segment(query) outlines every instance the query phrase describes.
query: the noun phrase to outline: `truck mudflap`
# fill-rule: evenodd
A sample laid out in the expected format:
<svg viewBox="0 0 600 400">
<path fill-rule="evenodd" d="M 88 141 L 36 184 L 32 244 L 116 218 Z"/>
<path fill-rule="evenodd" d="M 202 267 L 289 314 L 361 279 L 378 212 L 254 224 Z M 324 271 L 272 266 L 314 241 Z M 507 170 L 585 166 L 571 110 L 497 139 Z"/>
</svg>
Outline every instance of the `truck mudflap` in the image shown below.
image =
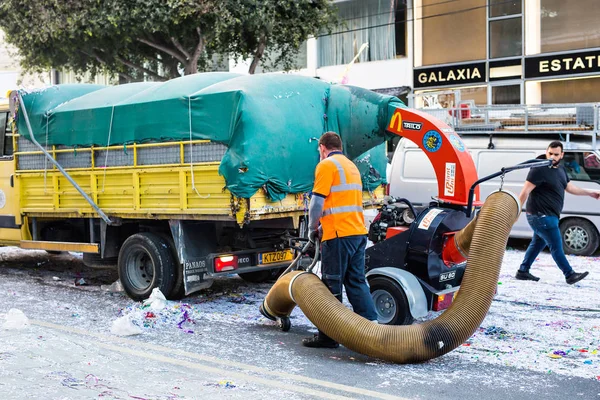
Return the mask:
<svg viewBox="0 0 600 400">
<path fill-rule="evenodd" d="M 209 274 L 208 268 L 209 264 L 209 257 L 201 257 L 198 258 L 186 260 L 182 263 L 184 288 L 186 296 L 199 290 L 208 288 L 213 285 L 214 279 Z"/>
<path fill-rule="evenodd" d="M 286 268 L 293 261 L 294 253 L 292 248 L 287 248 L 283 245 L 229 252 L 219 252 L 215 242 L 216 233 L 214 225 L 192 221 L 170 220 L 170 227 L 181 271 L 180 275 L 183 282 L 183 287 L 186 295 L 210 287 L 216 277 L 232 274 L 242 274 Z"/>
<path fill-rule="evenodd" d="M 216 250 L 214 225 L 197 223 L 189 221 L 174 220 L 170 220 L 169 223 L 179 263 L 182 267 L 181 279 L 183 280 L 185 295 L 210 287 L 214 280 L 209 275 L 209 268 L 210 266 L 209 255 Z"/>
<path fill-rule="evenodd" d="M 187 260 L 182 263 L 183 267 L 183 279 L 186 295 L 211 286 L 215 277 L 233 274 L 241 274 L 245 276 L 248 273 L 256 273 L 262 271 L 268 271 L 286 268 L 291 263 L 294 254 L 291 248 L 277 251 L 272 251 L 272 249 L 258 249 L 251 252 L 243 251 L 218 254 L 210 254 L 205 257 Z"/>
</svg>

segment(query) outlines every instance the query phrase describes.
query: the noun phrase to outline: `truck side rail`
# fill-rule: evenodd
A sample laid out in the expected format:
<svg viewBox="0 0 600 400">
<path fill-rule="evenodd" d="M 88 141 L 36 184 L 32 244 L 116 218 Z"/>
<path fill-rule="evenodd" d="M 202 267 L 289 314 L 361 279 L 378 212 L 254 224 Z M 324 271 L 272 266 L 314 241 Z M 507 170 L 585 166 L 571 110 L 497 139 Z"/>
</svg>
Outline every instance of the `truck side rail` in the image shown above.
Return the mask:
<svg viewBox="0 0 600 400">
<path fill-rule="evenodd" d="M 241 224 L 254 220 L 293 217 L 295 221 L 307 212 L 308 202 L 306 194 L 289 195 L 280 201 L 272 202 L 261 189 L 249 199 L 237 198 L 225 189 L 225 179 L 217 173 L 220 163 L 227 149 L 225 145 L 205 140 L 153 143 L 135 143 L 124 145 L 101 147 L 94 146 L 86 147 L 48 146 L 47 151 L 104 210 L 119 218 L 169 218 L 211 220 L 234 220 Z M 55 166 L 50 163 L 39 149 L 25 137 L 17 134 L 14 139 L 16 176 L 21 188 L 21 199 L 23 212 L 39 216 L 63 215 L 92 217 L 91 209 L 75 191 L 70 188 Z M 379 188 L 372 193 L 363 192 L 363 204 L 367 207 L 377 207 L 383 202 L 384 188 Z"/>
</svg>

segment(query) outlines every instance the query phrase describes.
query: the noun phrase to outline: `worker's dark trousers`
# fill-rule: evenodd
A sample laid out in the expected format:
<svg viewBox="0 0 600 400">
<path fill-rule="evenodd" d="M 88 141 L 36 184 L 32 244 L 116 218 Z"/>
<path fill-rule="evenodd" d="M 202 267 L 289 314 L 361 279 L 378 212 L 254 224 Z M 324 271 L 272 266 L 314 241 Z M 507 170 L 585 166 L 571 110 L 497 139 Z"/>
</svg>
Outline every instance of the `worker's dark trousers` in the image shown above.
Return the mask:
<svg viewBox="0 0 600 400">
<path fill-rule="evenodd" d="M 322 255 L 321 262 L 322 280 L 338 300 L 342 301 L 342 284 L 345 288 L 347 297 L 353 308 L 354 312 L 371 321 L 377 320 L 377 314 L 365 276 L 365 249 L 368 238 L 364 235 L 358 235 L 327 240 L 322 243 Z M 318 334 L 325 336 L 322 332 Z"/>
</svg>

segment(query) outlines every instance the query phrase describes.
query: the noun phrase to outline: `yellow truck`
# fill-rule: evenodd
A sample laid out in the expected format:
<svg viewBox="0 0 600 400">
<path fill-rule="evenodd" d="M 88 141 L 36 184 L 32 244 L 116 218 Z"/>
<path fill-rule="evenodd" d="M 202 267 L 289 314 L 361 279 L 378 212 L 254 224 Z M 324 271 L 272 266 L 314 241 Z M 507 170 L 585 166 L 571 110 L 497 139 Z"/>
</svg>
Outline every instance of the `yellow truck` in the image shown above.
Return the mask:
<svg viewBox="0 0 600 400">
<path fill-rule="evenodd" d="M 284 186 L 272 184 L 289 162 L 285 159 L 274 166 L 275 175 L 252 188 L 244 180 L 257 164 L 254 158 L 245 159 L 229 171 L 222 169 L 229 152 L 244 150 L 236 141 L 202 139 L 192 121 L 192 101 L 199 97 L 177 98 L 178 104 L 188 105 L 190 130 L 179 137 L 130 139 L 120 135 L 121 124 L 131 126 L 131 110 L 121 111 L 124 96 L 117 94 L 118 104 L 96 104 L 98 96 L 106 103 L 107 94 L 124 89 L 116 87 L 94 88 L 89 93 L 64 101 L 60 86 L 55 94 L 49 89 L 39 94 L 11 93 L 10 111 L 6 103 L 0 110 L 0 244 L 57 252 L 68 251 L 84 253 L 84 263 L 90 266 L 117 265 L 120 280 L 127 294 L 135 300 L 146 299 L 156 286 L 169 298 L 178 298 L 210 286 L 215 277 L 236 273 L 243 279 L 254 282 L 265 281 L 289 265 L 294 255 L 293 246 L 298 237 L 305 237 L 309 194 L 312 181 L 303 182 L 298 192 L 289 179 Z M 302 149 L 294 158 L 284 179 L 302 169 L 305 176 L 311 175 L 318 160 L 315 141 L 303 139 L 301 143 L 315 151 L 309 155 Z M 66 140 L 64 133 L 77 138 L 106 120 L 92 115 L 105 108 L 110 109 L 111 120 L 102 146 L 97 139 Z M 364 190 L 364 204 L 366 208 L 379 206 L 384 199 L 385 166 L 376 185 Z M 385 158 L 385 146 L 377 146 L 369 152 L 366 179 L 380 174 L 373 167 L 373 158 Z M 241 87 L 247 97 L 250 91 L 244 82 L 254 80 L 245 76 L 240 83 L 235 76 L 226 80 L 227 86 L 210 93 L 221 93 L 232 87 Z M 135 90 L 137 94 L 145 91 L 144 100 L 151 97 L 147 91 L 164 94 L 165 89 L 155 85 Z M 151 128 L 158 124 L 148 120 L 162 117 L 151 114 L 141 116 L 141 121 Z M 274 138 L 255 148 L 269 153 Z M 224 107 L 212 101 L 199 107 Z M 150 105 L 135 103 L 139 113 Z M 269 163 L 270 158 L 264 154 L 258 154 L 259 159 Z M 218 127 L 232 118 L 214 121 Z M 278 148 L 286 147 L 287 139 L 282 138 Z M 308 157 L 308 162 L 298 163 L 298 157 Z M 215 110 L 210 109 L 210 115 L 217 119 Z M 231 129 L 233 137 L 241 133 Z M 206 90 L 200 98 L 206 100 Z M 258 86 L 269 84 L 263 80 Z M 242 129 L 250 130 L 247 123 Z"/>
</svg>

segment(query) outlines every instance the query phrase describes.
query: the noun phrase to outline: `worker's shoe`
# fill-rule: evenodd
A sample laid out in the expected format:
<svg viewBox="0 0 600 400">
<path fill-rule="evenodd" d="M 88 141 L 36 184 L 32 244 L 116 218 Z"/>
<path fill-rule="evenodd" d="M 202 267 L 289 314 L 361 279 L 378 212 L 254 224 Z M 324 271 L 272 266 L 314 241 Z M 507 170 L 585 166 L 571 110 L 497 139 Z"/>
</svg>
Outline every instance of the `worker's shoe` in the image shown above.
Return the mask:
<svg viewBox="0 0 600 400">
<path fill-rule="evenodd" d="M 566 278 L 566 282 L 569 284 L 573 284 L 578 282 L 588 276 L 589 272 L 585 271 L 587 272 L 580 273 L 574 272 Z"/>
<path fill-rule="evenodd" d="M 305 338 L 302 342 L 303 346 L 314 348 L 339 348 L 339 343 L 328 337 L 324 335 L 315 334 L 313 337 Z"/>
<path fill-rule="evenodd" d="M 528 272 L 525 272 L 518 270 L 515 276 L 516 279 L 519 280 L 527 280 L 534 281 L 536 282 L 540 280 L 540 278 L 535 276 Z"/>
</svg>

